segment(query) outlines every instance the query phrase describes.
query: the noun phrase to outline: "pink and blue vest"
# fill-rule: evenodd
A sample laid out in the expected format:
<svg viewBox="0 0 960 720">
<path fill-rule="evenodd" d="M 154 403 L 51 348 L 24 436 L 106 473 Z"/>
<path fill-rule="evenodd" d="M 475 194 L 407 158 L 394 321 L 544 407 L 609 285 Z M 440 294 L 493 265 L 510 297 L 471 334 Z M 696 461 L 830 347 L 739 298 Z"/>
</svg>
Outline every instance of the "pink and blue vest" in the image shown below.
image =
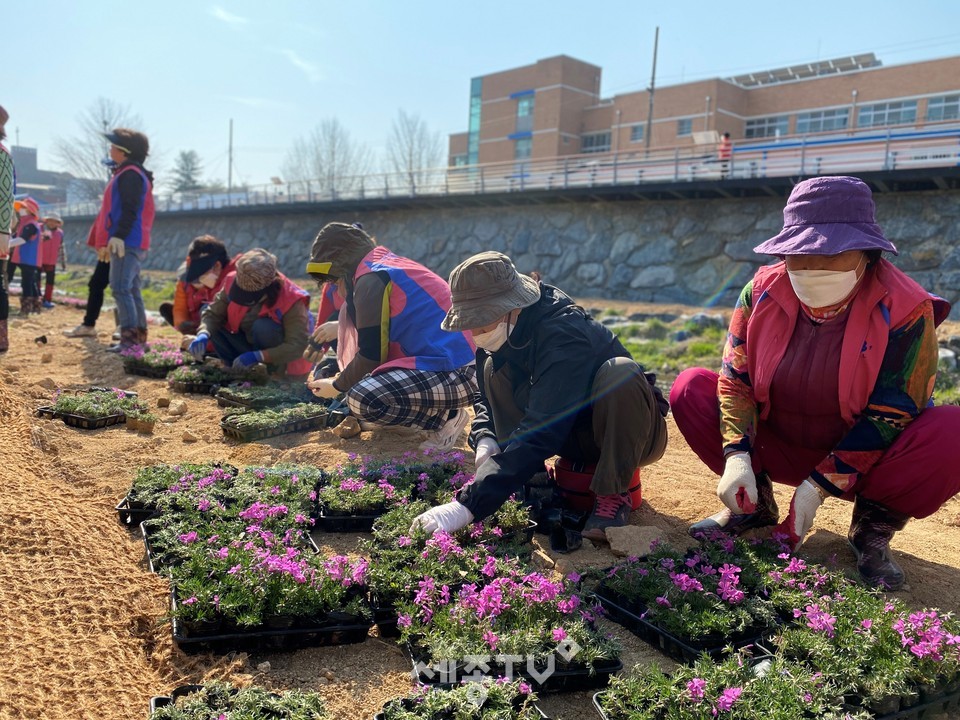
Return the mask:
<svg viewBox="0 0 960 720">
<path fill-rule="evenodd" d="M 385 247 L 377 246 L 361 260 L 354 277 L 354 284 L 361 277 L 370 273 L 387 273 L 389 280 L 384 294 L 390 304 L 384 306 L 385 324 L 390 330 L 382 339 L 381 356 L 387 360 L 374 370 L 374 375 L 397 367 L 429 371 L 451 371 L 475 362 L 475 347 L 462 332 L 444 332 L 440 325 L 451 305 L 451 295 L 449 287 L 445 281 L 427 268 L 411 260 L 395 255 Z M 345 306 L 340 312 L 341 324 L 338 340 L 338 357 L 341 367 L 345 367 L 356 353 L 356 327 L 342 321 L 347 314 Z"/>
<path fill-rule="evenodd" d="M 41 265 L 45 266 L 56 265 L 59 258 L 60 249 L 62 245 L 63 237 L 63 232 L 60 228 L 49 232 L 49 238 L 41 241 Z"/>
<path fill-rule="evenodd" d="M 154 200 L 152 194 L 152 185 L 145 171 L 135 164 L 129 164 L 121 167 L 107 185 L 100 210 L 88 237 L 87 244 L 96 248 L 105 247 L 112 236 L 119 223 L 122 211 L 117 180 L 123 172 L 138 172 L 143 180 L 143 193 L 139 212 L 131 230 L 125 239 L 126 247 L 147 250 L 150 244 L 150 236 L 155 214 Z"/>
<path fill-rule="evenodd" d="M 840 411 L 845 421 L 851 426 L 867 405 L 881 367 L 891 328 L 898 327 L 919 304 L 930 299 L 933 303 L 935 324 L 939 325 L 949 313 L 950 304 L 941 298 L 932 295 L 892 264 L 881 258 L 873 269 L 869 270 L 848 311 L 849 315 L 841 347 L 839 370 Z M 800 310 L 800 303 L 790 283 L 784 262 L 757 270 L 753 283 L 753 308 L 747 323 L 748 369 L 761 418 L 766 420 L 770 411 L 770 386 L 793 333 Z"/>
<path fill-rule="evenodd" d="M 35 267 L 40 267 L 41 254 L 40 249 L 42 233 L 42 227 L 39 220 L 31 216 L 20 217 L 15 236 L 20 236 L 28 226 L 33 226 L 37 232 L 32 239 L 12 249 L 10 259 L 11 263 Z"/>
</svg>

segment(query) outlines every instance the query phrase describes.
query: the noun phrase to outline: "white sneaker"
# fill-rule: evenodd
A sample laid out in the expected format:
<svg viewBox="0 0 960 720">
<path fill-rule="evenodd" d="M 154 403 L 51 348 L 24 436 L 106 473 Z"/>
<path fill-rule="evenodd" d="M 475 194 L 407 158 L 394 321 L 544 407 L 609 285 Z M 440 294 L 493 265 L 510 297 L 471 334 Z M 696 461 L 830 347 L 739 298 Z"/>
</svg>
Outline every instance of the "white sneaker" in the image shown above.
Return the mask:
<svg viewBox="0 0 960 720">
<path fill-rule="evenodd" d="M 94 327 L 81 324 L 70 330 L 64 330 L 63 333 L 66 337 L 72 338 L 89 337 L 97 337 L 97 332 L 95 327 Z"/>
<path fill-rule="evenodd" d="M 453 417 L 437 430 L 427 433 L 427 439 L 419 445 L 421 450 L 429 450 L 448 451 L 454 447 L 470 420 L 468 412 L 463 408 L 459 408 Z"/>
</svg>

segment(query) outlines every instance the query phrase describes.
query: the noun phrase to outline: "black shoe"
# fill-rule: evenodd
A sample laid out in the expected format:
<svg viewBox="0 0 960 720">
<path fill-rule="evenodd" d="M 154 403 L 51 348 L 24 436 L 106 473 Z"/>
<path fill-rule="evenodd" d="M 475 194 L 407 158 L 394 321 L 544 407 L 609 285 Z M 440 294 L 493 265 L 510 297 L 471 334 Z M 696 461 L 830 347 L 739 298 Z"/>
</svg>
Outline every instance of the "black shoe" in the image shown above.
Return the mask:
<svg viewBox="0 0 960 720">
<path fill-rule="evenodd" d="M 849 543 L 857 559 L 857 568 L 864 582 L 872 586 L 898 591 L 903 585 L 905 580 L 904 572 L 891 556 L 889 550 L 889 543 L 895 533 L 904 527 L 910 517 L 873 501 L 857 496 L 855 501 L 854 512 L 848 536 Z"/>
</svg>

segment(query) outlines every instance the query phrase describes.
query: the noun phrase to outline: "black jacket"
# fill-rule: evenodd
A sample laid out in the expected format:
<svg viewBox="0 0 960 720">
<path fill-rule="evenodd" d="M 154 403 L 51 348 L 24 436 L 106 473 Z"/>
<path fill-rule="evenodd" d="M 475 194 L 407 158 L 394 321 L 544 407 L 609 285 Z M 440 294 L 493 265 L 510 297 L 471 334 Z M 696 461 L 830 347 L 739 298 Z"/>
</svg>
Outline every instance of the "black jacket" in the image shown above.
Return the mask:
<svg viewBox="0 0 960 720">
<path fill-rule="evenodd" d="M 541 297 L 537 303 L 521 311 L 516 325 L 507 341 L 492 357 L 496 372 L 508 364 L 514 380 L 514 396 L 520 408 L 525 408 L 523 421 L 501 446 L 501 452 L 488 460 L 478 469 L 475 481 L 462 492 L 459 499 L 478 520 L 490 515 L 534 474 L 543 470 L 545 460 L 569 448 L 573 428 L 592 421 L 591 390 L 596 371 L 608 360 L 615 357 L 632 357 L 609 329 L 592 319 L 588 313 L 559 289 L 541 283 Z M 489 353 L 478 348 L 477 359 L 479 398 L 474 407 L 476 415 L 470 435 L 470 445 L 474 448 L 482 437 L 496 438 L 493 419 L 484 388 L 483 368 Z"/>
</svg>

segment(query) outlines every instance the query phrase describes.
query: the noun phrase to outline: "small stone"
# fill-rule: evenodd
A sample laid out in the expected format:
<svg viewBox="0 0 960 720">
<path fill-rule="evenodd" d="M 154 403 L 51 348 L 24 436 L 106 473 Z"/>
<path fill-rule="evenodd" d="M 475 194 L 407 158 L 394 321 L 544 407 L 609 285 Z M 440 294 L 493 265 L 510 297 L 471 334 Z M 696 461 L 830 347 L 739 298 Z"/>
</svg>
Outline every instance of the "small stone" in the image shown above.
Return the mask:
<svg viewBox="0 0 960 720">
<path fill-rule="evenodd" d="M 335 680 L 335 675 L 332 671 L 328 670 L 322 673 L 323 677 L 328 680 L 331 681 Z"/>
<path fill-rule="evenodd" d="M 662 539 L 662 530 L 654 526 L 629 526 L 607 528 L 605 532 L 611 551 L 615 556 L 624 557 L 639 557 L 649 554 L 652 541 Z"/>
<path fill-rule="evenodd" d="M 361 433 L 361 428 L 359 423 L 355 417 L 350 416 L 333 429 L 333 432 L 341 438 L 348 439 L 356 436 Z"/>
<path fill-rule="evenodd" d="M 53 352 L 46 352 L 41 354 L 41 363 L 51 363 L 53 359 Z"/>
<path fill-rule="evenodd" d="M 190 430 L 184 430 L 182 434 L 182 442 L 189 443 L 196 442 L 201 438 Z"/>
<path fill-rule="evenodd" d="M 46 377 L 36 382 L 36 386 L 37 385 L 46 390 L 51 391 L 55 390 L 57 388 L 57 384 L 52 378 Z"/>
<path fill-rule="evenodd" d="M 257 671 L 264 673 L 269 673 L 271 670 L 271 665 L 269 661 L 265 661 L 257 664 Z"/>
<path fill-rule="evenodd" d="M 185 401 L 181 400 L 177 400 L 171 402 L 168 408 L 168 413 L 171 415 L 178 416 L 185 415 L 187 411 L 187 406 Z"/>
<path fill-rule="evenodd" d="M 157 399 L 157 407 L 160 408 L 169 407 L 171 403 L 171 399 L 168 397 L 161 397 Z"/>
<path fill-rule="evenodd" d="M 541 549 L 536 549 L 532 555 L 532 561 L 534 565 L 546 569 L 552 569 L 556 563 L 545 553 Z"/>
<path fill-rule="evenodd" d="M 202 436 L 203 442 L 207 443 L 208 444 L 213 442 L 213 439 L 211 435 L 207 434 L 206 434 Z"/>
</svg>

